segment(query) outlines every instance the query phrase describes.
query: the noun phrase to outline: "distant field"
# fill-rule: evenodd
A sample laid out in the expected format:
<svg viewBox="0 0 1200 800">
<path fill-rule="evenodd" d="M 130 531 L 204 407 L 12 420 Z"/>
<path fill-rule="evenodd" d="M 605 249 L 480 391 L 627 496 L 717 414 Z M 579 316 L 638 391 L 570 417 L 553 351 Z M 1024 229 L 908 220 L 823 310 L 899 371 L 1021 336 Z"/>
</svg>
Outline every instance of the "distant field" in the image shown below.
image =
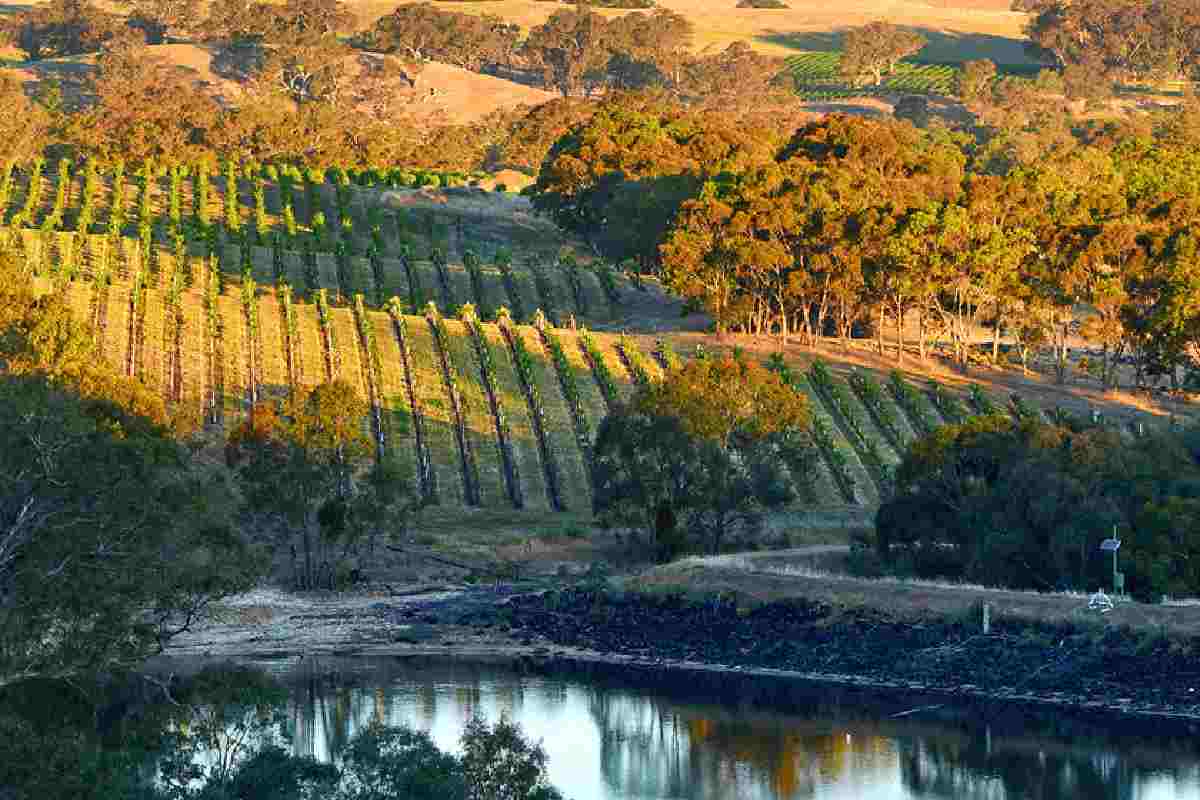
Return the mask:
<svg viewBox="0 0 1200 800">
<path fill-rule="evenodd" d="M 770 10 L 736 8 L 737 0 L 658 0 L 658 6 L 687 16 L 695 25 L 694 49 L 702 52 L 722 49 L 734 41 L 746 41 L 763 53 L 786 56 L 802 51 L 830 51 L 840 49 L 841 31 L 877 20 L 884 20 L 920 31 L 930 42 L 919 56 L 927 61 L 952 62 L 987 57 L 999 64 L 1030 64 L 1024 53 L 1022 28 L 1029 15 L 1010 11 L 1009 0 L 935 0 L 928 2 L 861 0 L 835 4 L 806 0 L 786 0 L 791 8 Z M 570 5 L 529 0 L 492 0 L 484 2 L 443 2 L 438 6 L 472 14 L 495 14 L 528 30 Z M 395 0 L 353 0 L 347 4 L 362 21 L 373 20 L 397 7 Z M 598 8 L 596 12 L 610 18 L 631 12 Z"/>
</svg>

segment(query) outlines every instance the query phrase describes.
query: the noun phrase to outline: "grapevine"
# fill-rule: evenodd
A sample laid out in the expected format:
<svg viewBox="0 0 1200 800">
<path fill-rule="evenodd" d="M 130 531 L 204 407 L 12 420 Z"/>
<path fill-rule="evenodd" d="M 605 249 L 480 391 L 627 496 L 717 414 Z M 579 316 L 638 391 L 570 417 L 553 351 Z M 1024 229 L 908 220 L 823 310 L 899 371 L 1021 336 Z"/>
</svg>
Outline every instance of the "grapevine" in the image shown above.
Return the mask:
<svg viewBox="0 0 1200 800">
<path fill-rule="evenodd" d="M 809 432 L 828 466 L 836 486 L 848 503 L 856 502 L 854 479 L 849 470 L 849 456 L 838 445 L 828 424 L 822 417 L 814 413 L 811 417 Z M 780 359 L 778 365 L 771 367 L 794 392 L 803 393 L 805 389 L 805 379 L 803 375 L 795 373 Z"/>
<path fill-rule="evenodd" d="M 655 348 L 653 352 L 655 356 L 659 361 L 663 368 L 669 371 L 674 371 L 682 367 L 682 361 L 668 343 L 660 339 L 656 341 Z"/>
<path fill-rule="evenodd" d="M 585 328 L 581 328 L 579 334 L 579 343 L 591 367 L 607 406 L 612 410 L 620 401 L 615 381 L 592 335 Z"/>
<path fill-rule="evenodd" d="M 595 270 L 600 283 L 610 305 L 610 309 L 615 313 L 621 298 L 614 271 L 611 264 L 604 262 L 597 262 Z"/>
<path fill-rule="evenodd" d="M 886 462 L 875 438 L 868 435 L 865 423 L 852 404 L 843 384 L 835 380 L 822 360 L 816 359 L 807 374 L 814 389 L 823 400 L 830 405 L 840 418 L 849 436 L 847 437 L 859 452 L 863 461 L 871 471 L 882 490 L 891 480 L 891 471 Z"/>
<path fill-rule="evenodd" d="M 424 415 L 412 378 L 412 359 L 408 344 L 407 325 L 403 307 L 398 297 L 393 297 L 386 306 L 392 321 L 401 356 L 405 382 L 412 414 L 418 464 L 419 481 L 423 498 L 430 503 L 438 503 L 436 474 L 433 470 L 429 453 L 424 425 Z"/>
<path fill-rule="evenodd" d="M 891 406 L 886 402 L 880 385 L 872 378 L 857 370 L 852 370 L 848 376 L 848 380 L 855 393 L 867 408 L 879 427 L 885 434 L 898 453 L 904 450 L 904 442 Z"/>
<path fill-rule="evenodd" d="M 241 237 L 241 222 L 238 195 L 237 164 L 231 160 L 227 160 L 225 167 L 224 194 L 225 218 L 225 225 L 229 241 L 239 241 Z"/>
<path fill-rule="evenodd" d="M 447 342 L 448 337 L 443 320 L 435 305 L 431 301 L 426 308 L 425 317 L 432 331 L 435 344 L 441 363 L 443 375 L 450 397 L 455 419 L 455 430 L 461 452 L 465 493 L 468 504 L 476 506 L 481 505 L 478 470 L 470 440 L 466 430 L 464 402 L 459 389 L 457 371 L 449 357 Z"/>
<path fill-rule="evenodd" d="M 487 395 L 495 423 L 497 437 L 510 499 L 515 508 L 524 508 L 524 502 L 520 482 L 520 477 L 512 449 L 512 436 L 499 395 L 492 352 L 484 336 L 479 319 L 473 306 L 468 303 L 463 306 L 460 312 L 460 318 L 469 332 L 480 367 L 481 381 Z"/>
<path fill-rule="evenodd" d="M 243 308 L 246 319 L 248 334 L 249 385 L 250 403 L 252 407 L 258 403 L 261 367 L 258 361 L 259 323 L 258 306 L 255 283 L 248 271 L 243 274 L 241 293 Z"/>
<path fill-rule="evenodd" d="M 908 416 L 915 429 L 922 435 L 932 432 L 936 426 L 921 402 L 917 392 L 898 370 L 893 370 L 889 377 L 889 383 L 893 394 L 897 402 Z"/>
<path fill-rule="evenodd" d="M 592 448 L 591 431 L 583 407 L 582 399 L 571 368 L 563 347 L 557 337 L 546 324 L 545 316 L 539 310 L 534 313 L 533 323 L 549 352 L 557 374 L 563 395 L 570 409 L 577 444 L 586 461 L 590 464 Z"/>
<path fill-rule="evenodd" d="M 464 266 L 468 272 L 475 300 L 480 310 L 480 315 L 485 319 L 490 318 L 493 312 L 487 308 L 484 303 L 485 292 L 479 258 L 474 251 L 468 248 L 463 251 L 462 257 Z"/>
<path fill-rule="evenodd" d="M 336 363 L 338 352 L 330 310 L 328 305 L 326 289 L 320 287 L 315 294 L 315 303 L 325 348 L 326 379 L 332 381 L 336 375 L 340 374 L 340 364 Z"/>
<path fill-rule="evenodd" d="M 534 278 L 536 288 L 542 305 L 548 311 L 544 312 L 551 324 L 557 326 L 558 322 L 557 315 L 552 311 L 555 300 L 553 285 L 551 284 L 536 257 L 531 257 L 528 262 L 529 269 Z"/>
<path fill-rule="evenodd" d="M 365 366 L 367 388 L 370 396 L 373 426 L 376 438 L 377 456 L 382 458 L 384 451 L 385 441 L 380 403 L 379 382 L 382 369 L 381 360 L 373 329 L 369 325 L 361 293 L 354 296 L 354 314 L 359 337 L 359 343 L 364 355 L 363 362 Z"/>
<path fill-rule="evenodd" d="M 968 412 L 962 401 L 935 381 L 930 380 L 930 389 L 934 405 L 946 421 L 952 424 L 960 424 L 967 418 Z"/>
<path fill-rule="evenodd" d="M 588 314 L 588 308 L 580 277 L 578 265 L 575 258 L 569 254 L 560 255 L 559 263 L 566 275 L 571 288 L 576 308 L 579 314 L 584 315 Z"/>
<path fill-rule="evenodd" d="M 253 190 L 255 206 L 255 241 L 260 246 L 266 246 L 270 227 L 268 217 L 266 204 L 264 179 L 260 176 L 255 176 Z"/>
<path fill-rule="evenodd" d="M 524 394 L 529 408 L 552 506 L 557 511 L 566 510 L 562 495 L 557 458 L 546 434 L 547 426 L 544 405 L 535 379 L 532 358 L 518 332 L 514 330 L 512 318 L 507 308 L 501 307 L 497 312 L 498 327 L 508 347 Z"/>
<path fill-rule="evenodd" d="M 644 387 L 649 385 L 652 380 L 644 357 L 636 345 L 622 332 L 617 343 L 618 350 L 630 373 L 638 385 Z"/>
<path fill-rule="evenodd" d="M 501 248 L 495 254 L 494 261 L 501 274 L 509 300 L 511 308 L 511 316 L 518 321 L 524 321 L 526 317 L 523 301 L 519 292 L 511 264 L 512 259 L 511 254 L 506 248 Z"/>
<path fill-rule="evenodd" d="M 989 415 L 996 414 L 998 410 L 994 401 L 980 388 L 978 384 L 971 384 L 969 388 L 970 401 L 977 413 L 984 415 Z"/>
</svg>

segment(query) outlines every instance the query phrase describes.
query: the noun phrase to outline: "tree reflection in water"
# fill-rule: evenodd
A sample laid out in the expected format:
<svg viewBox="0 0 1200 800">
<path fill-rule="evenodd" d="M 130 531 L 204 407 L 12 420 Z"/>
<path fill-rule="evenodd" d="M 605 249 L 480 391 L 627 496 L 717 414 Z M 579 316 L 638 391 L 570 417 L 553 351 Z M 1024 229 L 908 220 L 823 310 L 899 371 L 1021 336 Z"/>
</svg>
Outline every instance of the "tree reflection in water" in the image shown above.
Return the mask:
<svg viewBox="0 0 1200 800">
<path fill-rule="evenodd" d="M 202 672 L 196 664 L 189 677 L 175 679 L 172 704 L 161 689 L 147 682 L 97 687 L 90 699 L 79 692 L 30 685 L 22 696 L 0 694 L 0 787 L 6 764 L 96 762 L 95 752 L 113 753 L 114 763 L 132 764 L 142 780 L 160 774 L 164 766 L 183 776 L 189 763 L 228 772 L 266 742 L 283 743 L 291 753 L 329 763 L 342 746 L 374 722 L 427 731 L 440 749 L 457 752 L 463 722 L 475 711 L 494 721 L 506 714 L 547 747 L 551 781 L 575 800 L 675 799 L 681 800 L 799 800 L 816 796 L 1042 800 L 1131 800 L 1149 797 L 1200 799 L 1200 746 L 1194 737 L 1141 739 L 1063 722 L 1047 730 L 1020 718 L 981 725 L 967 717 L 889 719 L 886 709 L 843 706 L 822 696 L 800 711 L 783 714 L 748 707 L 682 700 L 603 684 L 521 676 L 486 667 L 447 663 L 406 664 L 304 659 L 303 666 L 273 665 L 270 680 L 260 671 Z"/>
<path fill-rule="evenodd" d="M 895 749 L 890 739 L 825 724 L 805 724 L 802 732 L 769 714 L 729 711 L 714 706 L 700 707 L 594 688 L 589 694 L 589 710 L 597 726 L 601 742 L 602 773 L 615 796 L 676 797 L 691 800 L 714 800 L 733 797 L 755 800 L 795 800 L 814 796 L 818 786 L 871 776 L 882 780 L 895 764 Z"/>
</svg>

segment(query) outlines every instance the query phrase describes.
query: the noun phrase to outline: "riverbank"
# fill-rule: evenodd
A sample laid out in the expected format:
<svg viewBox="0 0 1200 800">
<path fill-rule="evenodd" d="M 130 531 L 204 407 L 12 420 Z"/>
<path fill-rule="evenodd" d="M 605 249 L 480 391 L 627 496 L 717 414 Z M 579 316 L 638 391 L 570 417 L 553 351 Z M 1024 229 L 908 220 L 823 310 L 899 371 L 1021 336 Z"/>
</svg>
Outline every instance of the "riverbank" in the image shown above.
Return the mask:
<svg viewBox="0 0 1200 800">
<path fill-rule="evenodd" d="M 1011 714 L 1012 710 L 1171 726 L 1183 733 L 1200 733 L 1200 639 L 1095 623 L 1052 623 L 1000 618 L 984 636 L 976 620 L 937 615 L 918 621 L 875 608 L 849 607 L 795 598 L 749 608 L 715 595 L 697 603 L 679 595 L 615 592 L 596 585 L 561 589 L 544 586 L 486 588 L 428 584 L 382 594 L 300 596 L 265 589 L 228 602 L 222 618 L 176 640 L 167 655 L 275 660 L 303 656 L 384 656 L 400 658 L 450 658 L 494 663 L 536 672 L 585 675 L 766 705 L 784 704 L 791 692 L 805 693 L 821 687 L 921 711 L 944 705 L 971 705 Z"/>
</svg>

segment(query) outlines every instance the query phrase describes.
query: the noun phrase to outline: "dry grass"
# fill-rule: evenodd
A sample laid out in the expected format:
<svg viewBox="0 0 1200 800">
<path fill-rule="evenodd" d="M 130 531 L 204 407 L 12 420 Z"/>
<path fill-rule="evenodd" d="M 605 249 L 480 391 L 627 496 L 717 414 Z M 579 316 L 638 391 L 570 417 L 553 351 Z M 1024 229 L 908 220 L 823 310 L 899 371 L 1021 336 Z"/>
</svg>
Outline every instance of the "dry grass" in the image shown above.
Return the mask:
<svg viewBox="0 0 1200 800">
<path fill-rule="evenodd" d="M 882 580 L 851 578 L 800 566 L 771 568 L 754 559 L 750 569 L 726 566 L 671 565 L 625 579 L 622 583 L 631 590 L 655 593 L 680 592 L 696 595 L 724 592 L 748 604 L 766 603 L 795 598 L 824 602 L 843 608 L 865 607 L 884 610 L 901 618 L 920 620 L 934 617 L 970 615 L 980 601 L 991 604 L 993 621 L 1007 617 L 1058 623 L 1087 623 L 1155 630 L 1192 636 L 1200 634 L 1200 605 L 1148 605 L 1121 600 L 1112 611 L 1103 614 L 1088 608 L 1088 595 L 1080 593 L 1046 594 L 926 581 L 887 579 Z"/>
<path fill-rule="evenodd" d="M 687 16 L 695 26 L 693 49 L 700 52 L 718 50 L 735 41 L 747 41 L 757 50 L 775 55 L 788 55 L 800 50 L 836 50 L 841 30 L 881 19 L 919 30 L 931 41 L 924 56 L 939 60 L 959 60 L 987 56 L 1000 63 L 1026 63 L 1021 44 L 1026 14 L 1010 11 L 1008 0 L 936 0 L 932 2 L 860 0 L 834 5 L 808 0 L 789 0 L 789 9 L 770 10 L 738 9 L 735 0 L 658 0 L 657 6 Z M 520 25 L 524 32 L 545 22 L 552 14 L 569 6 L 532 0 L 494 0 L 486 2 L 441 3 L 439 7 L 471 14 L 493 14 Z M 348 3 L 362 22 L 376 19 L 395 8 L 396 0 L 359 0 Z M 608 18 L 623 16 L 627 11 L 598 8 L 594 10 Z"/>
</svg>

